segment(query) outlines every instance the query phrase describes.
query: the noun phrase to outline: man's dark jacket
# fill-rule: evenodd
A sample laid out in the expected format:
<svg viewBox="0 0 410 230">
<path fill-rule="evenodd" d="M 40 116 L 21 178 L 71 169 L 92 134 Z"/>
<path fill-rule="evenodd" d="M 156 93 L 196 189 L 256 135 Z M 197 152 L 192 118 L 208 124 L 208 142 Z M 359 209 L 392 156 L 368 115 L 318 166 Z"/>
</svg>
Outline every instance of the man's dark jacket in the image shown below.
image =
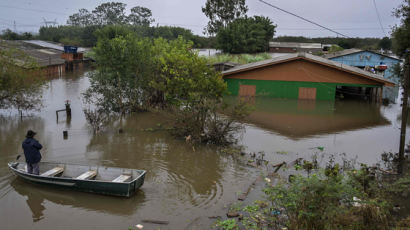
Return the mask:
<svg viewBox="0 0 410 230">
<path fill-rule="evenodd" d="M 39 151 L 41 148 L 42 150 L 42 145 L 36 140 L 32 138 L 27 138 L 23 141 L 22 145 L 24 152 L 25 158 L 27 163 L 31 164 L 40 162 L 40 161 L 42 157 Z"/>
</svg>

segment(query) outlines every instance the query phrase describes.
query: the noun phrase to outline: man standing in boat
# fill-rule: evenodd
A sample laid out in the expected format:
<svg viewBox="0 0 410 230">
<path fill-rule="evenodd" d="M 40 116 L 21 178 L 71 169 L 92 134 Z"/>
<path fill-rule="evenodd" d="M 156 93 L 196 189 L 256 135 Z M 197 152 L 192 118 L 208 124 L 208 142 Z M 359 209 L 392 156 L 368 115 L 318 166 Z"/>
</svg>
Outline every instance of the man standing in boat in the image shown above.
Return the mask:
<svg viewBox="0 0 410 230">
<path fill-rule="evenodd" d="M 42 150 L 42 145 L 33 137 L 37 134 L 33 131 L 29 129 L 26 135 L 26 139 L 23 141 L 22 146 L 24 153 L 27 165 L 27 172 L 31 174 L 39 175 L 39 163 L 42 157 L 39 150 Z"/>
</svg>

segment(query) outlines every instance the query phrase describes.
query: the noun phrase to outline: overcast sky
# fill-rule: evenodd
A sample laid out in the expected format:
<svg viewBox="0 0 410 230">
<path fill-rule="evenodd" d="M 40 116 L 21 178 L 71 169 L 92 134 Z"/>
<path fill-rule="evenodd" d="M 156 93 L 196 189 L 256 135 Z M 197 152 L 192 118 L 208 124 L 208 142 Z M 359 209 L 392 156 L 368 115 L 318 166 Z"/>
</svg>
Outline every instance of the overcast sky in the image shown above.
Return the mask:
<svg viewBox="0 0 410 230">
<path fill-rule="evenodd" d="M 404 0 L 375 0 L 380 17 L 385 33 L 382 31 L 374 5 L 373 0 L 264 0 L 274 5 L 344 34 L 353 37 L 384 37 L 386 32 L 390 36 L 391 27 L 399 22 L 392 14 L 393 9 L 401 4 Z M 37 33 L 39 26 L 44 25 L 43 18 L 49 21 L 56 20 L 59 25 L 66 23 L 68 16 L 76 12 L 81 8 L 85 8 L 91 11 L 99 4 L 110 1 L 96 0 L 0 0 L 0 31 L 9 28 L 14 30 L 14 24 L 18 32 L 28 31 Z M 123 0 L 122 2 L 127 4 L 127 10 L 137 5 L 146 7 L 152 10 L 155 23 L 161 25 L 179 26 L 190 29 L 196 34 L 201 34 L 208 20 L 201 10 L 207 0 Z M 258 0 L 246 0 L 249 7 L 248 16 L 261 15 L 269 17 L 278 27 L 275 36 L 285 35 L 315 37 L 322 36 L 336 36 L 336 34 L 322 29 L 264 4 Z"/>
</svg>

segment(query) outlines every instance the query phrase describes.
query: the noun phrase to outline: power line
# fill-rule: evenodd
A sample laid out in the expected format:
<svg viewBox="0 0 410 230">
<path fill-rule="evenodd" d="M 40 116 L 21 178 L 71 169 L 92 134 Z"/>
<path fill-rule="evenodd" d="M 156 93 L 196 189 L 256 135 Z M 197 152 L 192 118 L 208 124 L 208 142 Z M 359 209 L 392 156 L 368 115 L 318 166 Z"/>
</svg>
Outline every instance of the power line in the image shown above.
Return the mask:
<svg viewBox="0 0 410 230">
<path fill-rule="evenodd" d="M 336 29 L 335 27 L 335 30 L 344 30 L 348 31 L 361 30 L 380 30 L 380 28 L 378 27 L 376 28 L 338 28 Z M 319 28 L 287 28 L 279 27 L 276 29 L 281 30 L 325 30 L 327 29 Z M 384 28 L 387 29 L 389 28 Z"/>
<path fill-rule="evenodd" d="M 381 19 L 379 14 L 377 6 L 375 0 L 373 0 L 374 5 L 378 19 L 381 29 L 383 32 L 386 38 L 387 37 L 388 37 L 382 25 Z"/>
<path fill-rule="evenodd" d="M 303 20 L 320 27 L 324 29 L 328 30 L 332 32 L 347 38 L 349 38 L 349 36 L 342 34 L 336 31 L 321 25 L 317 23 L 305 18 L 290 12 L 286 10 L 282 9 L 267 2 L 263 0 L 258 0 L 261 2 L 267 5 L 291 15 Z"/>
<path fill-rule="evenodd" d="M 30 11 L 46 13 L 48 13 L 60 15 L 68 15 L 67 13 L 52 11 L 45 10 L 39 9 L 33 9 L 18 7 L 6 5 L 0 5 L 0 7 L 16 9 Z"/>
<path fill-rule="evenodd" d="M 167 23 L 157 22 L 157 24 L 168 26 L 178 26 L 193 27 L 205 27 L 205 25 L 191 25 L 185 24 L 171 23 Z"/>
</svg>

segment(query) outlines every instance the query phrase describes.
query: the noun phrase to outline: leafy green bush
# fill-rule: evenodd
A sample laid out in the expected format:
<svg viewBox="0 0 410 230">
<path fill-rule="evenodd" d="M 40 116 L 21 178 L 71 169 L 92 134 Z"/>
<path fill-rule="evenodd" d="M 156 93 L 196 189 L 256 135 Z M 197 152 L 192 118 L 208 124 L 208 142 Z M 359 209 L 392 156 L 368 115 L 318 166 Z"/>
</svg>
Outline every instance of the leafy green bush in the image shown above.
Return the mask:
<svg viewBox="0 0 410 230">
<path fill-rule="evenodd" d="M 216 227 L 220 228 L 224 230 L 235 230 L 239 229 L 239 227 L 235 219 L 230 219 L 226 220 L 217 220 L 216 225 Z"/>
<path fill-rule="evenodd" d="M 295 176 L 291 184 L 280 183 L 276 186 L 270 186 L 265 189 L 265 192 L 268 196 L 268 200 L 272 202 L 272 207 L 278 207 L 282 208 L 283 213 L 287 218 L 288 222 L 287 225 L 292 229 L 326 229 L 335 225 L 332 222 L 336 216 L 346 214 L 351 206 L 353 201 L 353 197 L 359 197 L 364 196 L 340 175 L 328 177 L 321 173 L 318 174 L 314 174 L 309 177 Z"/>
<path fill-rule="evenodd" d="M 245 213 L 241 223 L 246 229 L 279 229 L 285 227 L 289 229 L 315 229 L 319 230 L 332 229 L 388 229 L 389 205 L 386 199 L 376 196 L 371 196 L 361 182 L 360 178 L 366 178 L 367 174 L 365 169 L 355 170 L 348 173 L 342 173 L 337 164 L 326 170 L 320 170 L 312 174 L 308 177 L 300 175 L 292 176 L 292 182 L 281 181 L 273 186 L 270 182 L 264 190 L 266 196 L 266 201 L 257 201 L 254 205 L 245 207 L 242 211 Z"/>
</svg>

